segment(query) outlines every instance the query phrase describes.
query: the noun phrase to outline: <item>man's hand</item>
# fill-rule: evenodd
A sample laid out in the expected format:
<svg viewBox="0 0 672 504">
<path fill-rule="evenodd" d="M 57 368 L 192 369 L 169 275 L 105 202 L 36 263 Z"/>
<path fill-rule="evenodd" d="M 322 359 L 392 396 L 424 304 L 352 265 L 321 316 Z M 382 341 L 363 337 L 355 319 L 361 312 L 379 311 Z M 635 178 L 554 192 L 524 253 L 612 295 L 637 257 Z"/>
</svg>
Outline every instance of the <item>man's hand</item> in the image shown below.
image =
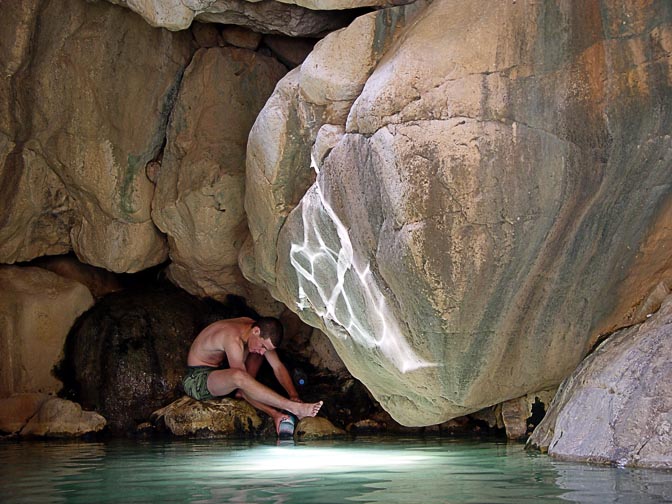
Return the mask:
<svg viewBox="0 0 672 504">
<path fill-rule="evenodd" d="M 297 396 L 290 396 L 289 400 L 290 399 L 292 401 L 302 403 L 303 401 L 299 398 L 298 394 Z"/>
</svg>

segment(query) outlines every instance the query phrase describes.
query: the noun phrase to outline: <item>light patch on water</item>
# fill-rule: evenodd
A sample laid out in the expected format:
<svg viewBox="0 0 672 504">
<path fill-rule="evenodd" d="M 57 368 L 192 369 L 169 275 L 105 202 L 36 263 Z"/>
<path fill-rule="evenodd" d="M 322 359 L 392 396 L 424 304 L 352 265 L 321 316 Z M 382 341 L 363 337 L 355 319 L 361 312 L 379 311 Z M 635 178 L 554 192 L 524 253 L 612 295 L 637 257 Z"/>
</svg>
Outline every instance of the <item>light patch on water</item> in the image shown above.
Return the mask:
<svg viewBox="0 0 672 504">
<path fill-rule="evenodd" d="M 276 447 L 272 448 L 253 450 L 246 458 L 237 460 L 235 466 L 227 463 L 226 471 L 263 471 L 267 473 L 278 471 L 320 472 L 325 471 L 335 472 L 342 471 L 348 472 L 361 468 L 371 470 L 375 468 L 383 469 L 393 467 L 410 466 L 430 459 L 430 455 L 409 454 L 401 452 L 388 452 L 377 450 L 318 448 L 303 448 L 299 449 L 291 448 Z"/>
<path fill-rule="evenodd" d="M 297 307 L 301 310 L 310 309 L 323 319 L 328 326 L 340 326 L 344 331 L 331 333 L 338 337 L 345 338 L 350 337 L 358 344 L 366 348 L 379 348 L 382 353 L 402 373 L 438 365 L 419 358 L 408 344 L 373 275 L 368 261 L 364 266 L 353 247 L 348 230 L 326 199 L 320 186 L 319 177 L 312 189 L 318 201 L 310 193 L 302 201 L 302 214 L 304 234 L 302 244 L 292 243 L 290 250 L 290 262 L 298 274 L 299 287 Z M 330 247 L 320 231 L 318 216 L 323 217 L 325 213 L 337 231 L 338 248 Z M 366 309 L 360 310 L 367 315 L 359 315 L 353 302 L 354 298 L 362 298 Z M 314 302 L 306 292 L 315 292 L 319 298 Z M 319 176 L 319 170 L 313 157 L 310 164 Z M 328 273 L 320 271 L 326 266 Z M 334 277 L 337 281 L 331 286 Z M 348 279 L 346 290 L 346 275 Z"/>
</svg>

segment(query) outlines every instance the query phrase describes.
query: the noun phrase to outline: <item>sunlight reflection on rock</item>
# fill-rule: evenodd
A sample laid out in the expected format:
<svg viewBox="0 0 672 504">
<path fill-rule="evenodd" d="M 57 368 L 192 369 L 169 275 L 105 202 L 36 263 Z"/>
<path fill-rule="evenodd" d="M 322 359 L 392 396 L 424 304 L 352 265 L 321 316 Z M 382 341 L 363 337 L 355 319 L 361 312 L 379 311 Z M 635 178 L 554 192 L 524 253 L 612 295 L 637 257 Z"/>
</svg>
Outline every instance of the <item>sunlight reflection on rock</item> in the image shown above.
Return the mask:
<svg viewBox="0 0 672 504">
<path fill-rule="evenodd" d="M 302 200 L 303 243 L 290 245 L 290 262 L 298 274 L 299 287 L 297 307 L 301 310 L 310 309 L 323 319 L 327 327 L 334 328 L 330 335 L 343 338 L 351 337 L 358 345 L 368 349 L 377 348 L 403 373 L 425 367 L 437 366 L 416 355 L 405 339 L 393 314 L 389 308 L 368 263 L 363 267 L 354 249 L 347 229 L 326 199 L 320 185 L 318 179 Z M 319 175 L 319 170 L 313 158 L 312 166 Z M 329 233 L 324 224 L 331 227 L 335 233 Z"/>
</svg>

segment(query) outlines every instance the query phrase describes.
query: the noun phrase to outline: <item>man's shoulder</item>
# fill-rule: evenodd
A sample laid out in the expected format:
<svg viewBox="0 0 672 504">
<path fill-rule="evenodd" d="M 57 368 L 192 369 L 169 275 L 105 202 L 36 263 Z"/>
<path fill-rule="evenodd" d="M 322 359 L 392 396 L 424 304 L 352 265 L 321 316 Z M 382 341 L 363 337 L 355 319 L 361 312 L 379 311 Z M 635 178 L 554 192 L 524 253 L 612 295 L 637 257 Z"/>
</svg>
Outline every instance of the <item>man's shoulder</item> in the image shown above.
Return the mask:
<svg viewBox="0 0 672 504">
<path fill-rule="evenodd" d="M 224 327 L 228 327 L 235 326 L 245 325 L 254 323 L 254 319 L 247 317 L 239 317 L 237 318 L 223 319 L 213 323 L 213 325 Z"/>
</svg>

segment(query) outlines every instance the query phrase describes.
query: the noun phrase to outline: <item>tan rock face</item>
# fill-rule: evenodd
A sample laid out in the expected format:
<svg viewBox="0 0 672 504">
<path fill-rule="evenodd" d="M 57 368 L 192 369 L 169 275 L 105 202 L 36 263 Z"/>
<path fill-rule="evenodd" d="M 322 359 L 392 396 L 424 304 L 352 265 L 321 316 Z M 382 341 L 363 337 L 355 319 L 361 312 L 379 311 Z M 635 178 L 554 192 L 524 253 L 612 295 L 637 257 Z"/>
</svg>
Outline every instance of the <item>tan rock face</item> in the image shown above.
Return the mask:
<svg viewBox="0 0 672 504">
<path fill-rule="evenodd" d="M 271 99 L 251 133 L 246 201 L 255 260 L 241 260 L 247 278 L 268 284 L 272 294 L 328 335 L 353 375 L 361 379 L 396 420 L 409 425 L 433 424 L 559 383 L 583 358 L 593 337 L 617 306 L 633 306 L 670 273 L 669 253 L 648 244 L 667 243 L 661 216 L 670 195 L 672 96 L 670 55 L 672 20 L 660 1 L 640 9 L 636 2 L 604 9 L 519 2 L 491 3 L 436 0 L 397 37 L 379 59 L 356 47 L 356 39 L 380 48 L 381 38 L 352 27 L 324 39 L 300 69 L 288 75 Z M 648 281 L 638 274 L 637 290 L 618 290 L 635 262 L 660 266 Z M 294 180 L 293 189 L 306 187 L 310 171 L 303 142 L 315 147 L 317 179 L 304 195 L 290 194 L 283 180 Z M 357 72 L 343 63 L 338 47 L 347 47 L 364 66 Z M 343 135 L 330 133 L 317 142 L 319 127 L 328 124 L 346 126 Z M 390 13 L 383 10 L 369 28 L 379 34 Z"/>
<path fill-rule="evenodd" d="M 167 144 L 158 178 L 152 216 L 158 227 L 168 235 L 171 261 L 169 272 L 171 279 L 191 293 L 216 297 L 224 292 L 247 296 L 246 283 L 238 268 L 238 254 L 248 233 L 243 202 L 245 186 L 245 148 L 248 134 L 256 116 L 285 70 L 277 60 L 247 50 L 227 47 L 198 50 L 184 77 L 167 134 Z"/>
<path fill-rule="evenodd" d="M 84 262 L 119 272 L 134 272 L 161 262 L 168 256 L 165 240 L 150 220 L 150 205 L 154 187 L 145 174 L 145 166 L 157 153 L 163 141 L 167 118 L 182 71 L 190 55 L 190 36 L 150 28 L 141 19 L 125 10 L 105 4 L 86 4 L 75 0 L 57 3 L 2 4 L 2 15 L 13 20 L 11 31 L 18 44 L 2 45 L 3 88 L 0 118 L 0 178 L 5 209 L 0 235 L 0 259 L 4 262 L 22 261 L 46 254 L 61 254 L 72 248 Z M 51 20 L 36 29 L 37 18 Z"/>
<path fill-rule="evenodd" d="M 77 317 L 93 305 L 93 297 L 84 285 L 39 268 L 7 266 L 0 266 L 0 283 L 3 287 L 0 297 L 0 353 L 3 357 L 0 367 L 0 397 L 17 392 L 33 392 L 52 393 L 60 391 L 62 384 L 52 373 L 54 366 L 60 361 L 66 337 Z"/>
<path fill-rule="evenodd" d="M 333 133 L 321 137 L 337 136 L 345 125 L 345 115 L 382 53 L 382 49 L 391 43 L 395 28 L 399 28 L 419 7 L 394 9 L 364 16 L 355 21 L 351 27 L 331 34 L 317 44 L 315 49 L 299 68 L 294 69 L 281 81 L 254 123 L 248 142 L 245 203 L 252 243 L 241 252 L 240 263 L 245 277 L 257 283 L 265 283 L 273 293 L 276 281 L 277 243 L 278 235 L 288 215 L 297 205 L 315 179 L 315 173 L 311 167 L 311 147 L 323 126 Z M 335 139 L 318 143 L 331 146 L 319 150 L 322 158 L 335 143 Z"/>
<path fill-rule="evenodd" d="M 107 0 L 112 3 L 124 6 L 140 14 L 150 25 L 176 31 L 188 28 L 193 20 L 223 24 L 240 25 L 261 33 L 280 33 L 292 36 L 315 36 L 341 27 L 347 23 L 348 15 L 337 12 L 319 12 L 312 9 L 339 9 L 352 8 L 354 0 L 337 0 L 330 2 L 308 0 L 307 2 L 264 0 L 211 0 L 207 1 L 155 0 Z M 388 0 L 363 0 L 365 5 L 387 5 Z M 301 7 L 302 2 L 308 8 Z"/>
<path fill-rule="evenodd" d="M 104 269 L 95 267 L 82 263 L 72 256 L 50 256 L 40 258 L 30 263 L 30 265 L 39 267 L 48 270 L 61 276 L 80 283 L 86 286 L 94 298 L 98 299 L 112 292 L 118 291 L 122 289 L 122 285 L 119 276 L 112 273 Z"/>
<path fill-rule="evenodd" d="M 42 405 L 50 396 L 43 393 L 27 393 L 23 394 L 14 394 L 9 397 L 0 399 L 0 432 L 7 434 L 13 434 L 18 433 L 39 410 Z"/>
</svg>

